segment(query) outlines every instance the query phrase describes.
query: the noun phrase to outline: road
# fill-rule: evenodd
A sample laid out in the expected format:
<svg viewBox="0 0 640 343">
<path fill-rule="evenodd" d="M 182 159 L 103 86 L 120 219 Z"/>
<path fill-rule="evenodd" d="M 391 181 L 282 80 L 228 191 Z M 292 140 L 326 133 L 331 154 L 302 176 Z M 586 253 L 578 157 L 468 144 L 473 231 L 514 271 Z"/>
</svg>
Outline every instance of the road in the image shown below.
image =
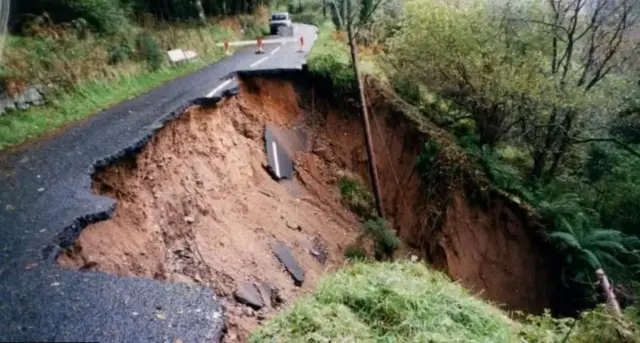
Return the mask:
<svg viewBox="0 0 640 343">
<path fill-rule="evenodd" d="M 294 37 L 305 36 L 304 53 L 298 53 L 299 41 L 265 44 L 265 54 L 254 54 L 255 46 L 243 49 L 226 59 L 192 74 L 182 77 L 138 97 L 106 110 L 51 137 L 16 152 L 0 155 L 0 341 L 80 341 L 125 342 L 212 342 L 220 340 L 224 327 L 224 315 L 211 289 L 194 285 L 162 283 L 145 279 L 119 277 L 95 272 L 80 272 L 60 269 L 54 262 L 61 247 L 69 246 L 87 224 L 110 217 L 115 204 L 114 200 L 92 194 L 90 189 L 92 172 L 98 167 L 106 165 L 124 155 L 142 148 L 157 129 L 191 105 L 204 101 L 216 101 L 220 97 L 239 91 L 234 80 L 229 78 L 235 71 L 286 69 L 299 71 L 306 60 L 306 56 L 316 36 L 316 27 L 296 23 Z"/>
</svg>

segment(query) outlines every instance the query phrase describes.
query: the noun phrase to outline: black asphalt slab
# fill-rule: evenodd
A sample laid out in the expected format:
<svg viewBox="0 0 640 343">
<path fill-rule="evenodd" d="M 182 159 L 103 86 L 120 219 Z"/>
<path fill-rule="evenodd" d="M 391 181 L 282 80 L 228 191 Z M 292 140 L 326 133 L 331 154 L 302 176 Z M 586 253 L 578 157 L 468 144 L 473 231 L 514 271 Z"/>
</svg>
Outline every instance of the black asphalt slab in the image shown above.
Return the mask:
<svg viewBox="0 0 640 343">
<path fill-rule="evenodd" d="M 124 156 L 139 151 L 164 123 L 176 118 L 189 106 L 200 103 L 216 103 L 221 97 L 235 95 L 239 90 L 235 82 L 229 82 L 210 98 L 205 97 L 237 72 L 267 72 L 277 70 L 299 70 L 305 62 L 306 56 L 316 36 L 316 28 L 308 25 L 295 25 L 295 37 L 303 35 L 307 45 L 304 53 L 298 53 L 299 42 L 265 44 L 265 54 L 254 54 L 255 46 L 242 49 L 223 61 L 168 83 L 136 98 L 104 111 L 51 137 L 12 153 L 0 153 L 0 341 L 89 341 L 112 342 L 218 342 L 225 327 L 224 313 L 211 289 L 194 285 L 162 283 L 153 280 L 119 277 L 101 273 L 64 270 L 55 265 L 55 259 L 62 248 L 70 246 L 81 230 L 90 223 L 109 218 L 114 208 L 115 200 L 91 194 L 91 177 L 94 171 Z"/>
</svg>

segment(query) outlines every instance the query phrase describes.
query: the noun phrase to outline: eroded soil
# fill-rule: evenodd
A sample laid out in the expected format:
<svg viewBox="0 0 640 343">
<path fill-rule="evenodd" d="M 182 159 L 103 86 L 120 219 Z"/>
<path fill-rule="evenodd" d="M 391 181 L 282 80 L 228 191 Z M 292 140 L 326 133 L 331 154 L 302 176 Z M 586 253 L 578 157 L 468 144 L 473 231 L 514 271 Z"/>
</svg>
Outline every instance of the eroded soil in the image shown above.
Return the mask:
<svg viewBox="0 0 640 343">
<path fill-rule="evenodd" d="M 300 295 L 309 292 L 324 273 L 344 265 L 343 250 L 361 233 L 361 223 L 340 204 L 337 181 L 347 171 L 367 180 L 366 154 L 361 120 L 347 107 L 337 107 L 319 95 L 307 80 L 294 82 L 252 78 L 243 80 L 242 93 L 211 108 L 193 108 L 162 129 L 139 155 L 119 162 L 95 175 L 94 191 L 118 200 L 114 218 L 94 224 L 82 231 L 74 247 L 59 257 L 59 264 L 71 268 L 97 270 L 122 275 L 133 275 L 178 282 L 198 282 L 212 287 L 225 301 L 229 319 L 227 342 L 246 341 L 249 332 Z M 552 284 L 548 285 L 547 261 L 536 230 L 513 204 L 495 196 L 482 205 L 471 199 L 462 187 L 436 187 L 436 197 L 426 197 L 420 173 L 416 172 L 416 159 L 428 139 L 454 144 L 444 132 L 420 130 L 384 101 L 371 95 L 372 131 L 386 214 L 401 238 L 436 267 L 487 299 L 505 304 L 508 308 L 537 312 L 548 306 Z M 280 133 L 296 160 L 296 180 L 275 182 L 265 170 L 264 128 L 267 124 L 281 127 Z M 284 303 L 257 311 L 236 302 L 232 294 L 240 282 L 266 282 L 277 288 Z M 306 273 L 306 281 L 298 288 L 272 253 L 269 243 L 279 240 L 287 244 Z M 285 128 L 293 128 L 304 133 L 302 141 Z"/>
<path fill-rule="evenodd" d="M 274 308 L 255 311 L 233 301 L 233 293 L 240 281 L 267 282 L 276 288 L 285 305 L 290 304 L 300 294 L 310 291 L 322 273 L 343 266 L 343 248 L 356 237 L 360 225 L 354 216 L 339 205 L 339 195 L 336 188 L 326 184 L 316 169 L 299 171 L 309 183 L 318 184 L 306 187 L 296 181 L 275 182 L 265 170 L 266 160 L 263 137 L 263 124 L 270 123 L 286 126 L 303 114 L 296 104 L 296 95 L 289 84 L 272 84 L 273 88 L 245 89 L 244 95 L 229 99 L 214 108 L 192 108 L 160 131 L 139 155 L 119 162 L 96 175 L 94 185 L 95 192 L 118 200 L 113 219 L 91 225 L 81 232 L 74 248 L 58 258 L 59 263 L 66 267 L 97 270 L 120 275 L 139 276 L 169 281 L 201 283 L 212 287 L 226 302 L 230 331 L 226 341 L 246 341 L 248 332 L 274 313 Z M 303 285 L 297 288 L 268 245 L 275 241 L 281 241 L 287 244 L 306 273 Z M 274 94 L 265 93 L 268 89 L 276 89 Z"/>
</svg>

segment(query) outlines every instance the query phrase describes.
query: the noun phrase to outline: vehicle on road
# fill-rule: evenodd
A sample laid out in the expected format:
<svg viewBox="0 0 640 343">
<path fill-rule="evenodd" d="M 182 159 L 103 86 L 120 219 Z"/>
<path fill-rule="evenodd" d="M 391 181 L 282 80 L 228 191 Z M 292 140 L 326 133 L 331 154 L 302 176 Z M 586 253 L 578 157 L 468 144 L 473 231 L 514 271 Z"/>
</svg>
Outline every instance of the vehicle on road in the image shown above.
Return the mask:
<svg viewBox="0 0 640 343">
<path fill-rule="evenodd" d="M 285 28 L 288 30 L 292 30 L 292 23 L 288 12 L 277 12 L 272 14 L 270 20 L 270 28 L 271 34 L 278 34 L 281 29 Z"/>
</svg>

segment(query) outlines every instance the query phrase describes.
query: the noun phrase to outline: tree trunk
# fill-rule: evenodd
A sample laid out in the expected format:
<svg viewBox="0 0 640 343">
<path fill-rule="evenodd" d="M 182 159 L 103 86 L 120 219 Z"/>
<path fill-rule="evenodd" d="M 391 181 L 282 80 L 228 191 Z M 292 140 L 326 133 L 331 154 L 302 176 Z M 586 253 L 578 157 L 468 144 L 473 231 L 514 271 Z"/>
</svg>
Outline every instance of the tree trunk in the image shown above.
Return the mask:
<svg viewBox="0 0 640 343">
<path fill-rule="evenodd" d="M 369 168 L 370 176 L 373 187 L 376 203 L 377 212 L 379 217 L 384 218 L 384 214 L 380 188 L 376 164 L 375 153 L 373 149 L 373 145 L 367 108 L 364 91 L 359 69 L 357 57 L 357 48 L 354 37 L 352 18 L 352 6 L 350 0 L 345 0 L 347 3 L 347 12 L 346 21 L 348 38 L 350 49 L 351 59 L 352 65 L 356 79 L 359 95 L 359 100 L 366 139 L 367 152 L 369 161 Z"/>
<path fill-rule="evenodd" d="M 201 0 L 195 0 L 194 2 L 194 6 L 195 6 L 198 13 L 199 19 L 203 25 L 206 25 L 206 18 L 203 6 Z"/>
<path fill-rule="evenodd" d="M 596 270 L 596 275 L 599 281 L 601 287 L 605 295 L 606 301 L 608 305 L 609 305 L 616 315 L 621 316 L 621 310 L 618 302 L 613 291 L 613 288 L 610 283 L 605 273 L 602 269 Z"/>
<path fill-rule="evenodd" d="M 327 16 L 326 11 L 326 0 L 323 0 L 323 17 L 325 21 Z"/>
</svg>

